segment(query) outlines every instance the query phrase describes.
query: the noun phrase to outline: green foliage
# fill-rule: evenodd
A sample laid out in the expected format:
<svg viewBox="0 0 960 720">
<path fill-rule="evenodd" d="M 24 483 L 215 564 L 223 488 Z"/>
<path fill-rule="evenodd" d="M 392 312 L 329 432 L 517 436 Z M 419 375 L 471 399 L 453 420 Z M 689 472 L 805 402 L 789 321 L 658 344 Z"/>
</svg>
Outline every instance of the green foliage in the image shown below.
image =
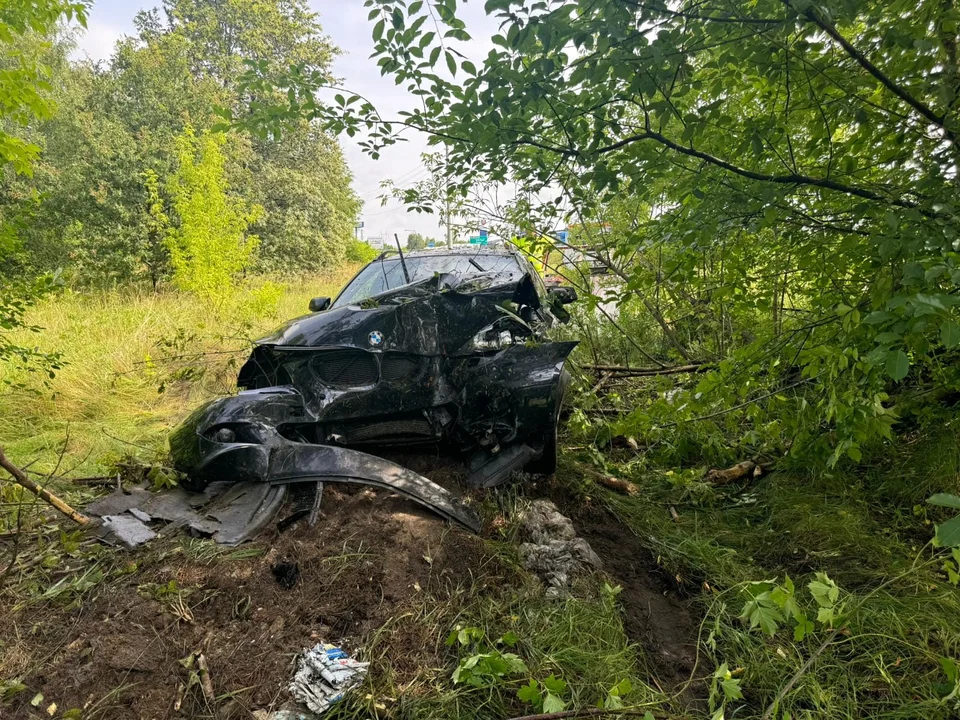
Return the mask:
<svg viewBox="0 0 960 720">
<path fill-rule="evenodd" d="M 947 520 L 937 527 L 936 538 L 938 543 L 942 546 L 955 548 L 960 547 L 960 513 L 952 518 Z M 960 496 L 946 493 L 939 493 L 932 496 L 927 501 L 932 505 L 950 508 L 960 511 Z"/>
<path fill-rule="evenodd" d="M 167 0 L 161 10 L 138 13 L 133 35 L 118 42 L 110 59 L 98 64 L 70 59 L 71 34 L 53 29 L 15 39 L 15 50 L 47 67 L 45 85 L 37 90 L 52 110 L 23 132 L 32 145 L 43 149 L 32 177 L 0 178 L 0 218 L 30 213 L 20 232 L 23 250 L 15 259 L 14 270 L 62 271 L 66 281 L 76 286 L 146 279 L 156 288 L 173 273 L 163 237 L 164 218 L 177 222 L 166 185 L 177 164 L 175 140 L 190 125 L 200 134 L 217 124 L 214 108 L 240 102 L 235 82 L 246 59 L 261 59 L 280 66 L 303 62 L 324 75 L 336 53 L 304 2 L 232 0 L 210 4 L 184 0 Z M 224 168 L 233 192 L 264 210 L 251 229 L 262 240 L 250 263 L 252 271 L 306 273 L 342 262 L 360 204 L 350 187 L 351 177 L 336 139 L 303 121 L 280 142 L 261 141 L 233 134 L 223 144 Z M 57 98 L 55 112 L 48 98 Z"/>
<path fill-rule="evenodd" d="M 632 336 L 601 346 L 608 362 L 647 364 L 720 359 L 719 367 L 670 407 L 634 414 L 632 435 L 655 434 L 665 424 L 678 429 L 725 406 L 737 408 L 721 424 L 740 427 L 743 445 L 766 444 L 773 452 L 857 462 L 871 444 L 890 437 L 898 417 L 936 412 L 941 399 L 960 389 L 956 358 L 960 337 L 956 161 L 960 130 L 952 107 L 959 94 L 956 10 L 951 3 L 802 3 L 777 0 L 709 6 L 693 1 L 672 5 L 585 0 L 566 3 L 486 2 L 485 9 L 499 27 L 481 66 L 458 54 L 448 43 L 472 41 L 456 0 L 430 5 L 368 0 L 374 47 L 380 70 L 423 101 L 398 123 L 384 122 L 371 102 L 349 93 L 326 106 L 315 99 L 321 77 L 252 67 L 244 81 L 251 90 L 271 88 L 288 92 L 279 103 L 252 106 L 234 121 L 259 133 L 281 133 L 292 118 L 315 118 L 332 131 L 354 135 L 369 127 L 366 149 L 375 157 L 410 126 L 429 134 L 446 152 L 439 182 L 408 190 L 403 197 L 416 210 L 438 210 L 451 198 L 483 206 L 484 190 L 515 182 L 517 199 L 474 211 L 500 225 L 501 234 L 548 240 L 562 222 L 576 226 L 574 237 L 591 261 L 607 267 L 617 280 L 602 291 L 575 276 L 591 310 L 637 306 L 654 341 Z M 762 427 L 762 403 L 773 396 L 780 404 L 773 425 Z M 711 440 L 730 446 L 719 432 Z"/>
<path fill-rule="evenodd" d="M 712 713 L 711 720 L 723 720 L 725 716 L 725 708 L 728 702 L 742 699 L 743 695 L 740 685 L 740 681 L 728 667 L 727 663 L 723 663 L 714 673 L 711 679 L 709 698 L 709 706 Z M 737 674 L 743 674 L 741 669 Z"/>
<path fill-rule="evenodd" d="M 7 0 L 0 9 L 0 107 L 0 179 L 9 165 L 17 174 L 30 174 L 40 151 L 38 146 L 22 138 L 9 134 L 7 129 L 10 125 L 24 127 L 38 119 L 50 117 L 54 107 L 47 94 L 51 88 L 49 81 L 49 68 L 42 63 L 42 48 L 35 45 L 20 46 L 20 41 L 32 33 L 43 36 L 54 31 L 58 23 L 75 19 L 84 27 L 90 2 L 72 2 L 65 0 Z"/>
<path fill-rule="evenodd" d="M 35 39 L 54 32 L 59 22 L 75 19 L 84 26 L 89 3 L 58 0 L 11 0 L 0 6 L 0 181 L 4 181 L 9 169 L 20 175 L 32 175 L 40 147 L 28 139 L 9 133 L 13 127 L 23 132 L 29 126 L 52 115 L 55 106 L 50 99 L 49 67 L 43 62 L 47 45 Z M 5 207 L 0 203 L 0 362 L 13 362 L 25 369 L 44 372 L 51 377 L 60 367 L 60 355 L 55 351 L 44 352 L 11 340 L 11 332 L 26 330 L 36 332 L 41 328 L 27 324 L 25 314 L 28 309 L 57 286 L 58 277 L 47 273 L 32 281 L 14 271 L 23 248 L 20 233 L 28 224 L 33 198 L 27 197 Z"/>
<path fill-rule="evenodd" d="M 431 242 L 436 246 L 436 241 L 432 238 L 428 238 L 417 232 L 413 232 L 408 235 L 406 243 L 407 250 L 422 250 L 427 248 Z"/>
<path fill-rule="evenodd" d="M 263 210 L 229 194 L 224 171 L 223 137 L 207 133 L 197 136 L 190 127 L 176 140 L 178 166 L 168 183 L 179 225 L 167 236 L 167 247 L 170 254 L 174 283 L 182 290 L 194 293 L 204 299 L 220 305 L 234 293 L 236 276 L 247 267 L 258 242 L 256 238 L 247 235 L 247 229 Z"/>
<path fill-rule="evenodd" d="M 562 679 L 551 675 L 541 682 L 531 679 L 517 691 L 517 697 L 524 702 L 532 706 L 535 711 L 543 713 L 551 713 L 560 712 L 566 709 L 566 704 L 562 698 L 567 690 L 567 683 Z M 607 699 L 614 697 L 613 692 L 618 692 L 616 696 L 619 700 L 620 683 L 611 692 Z"/>
<path fill-rule="evenodd" d="M 346 249 L 346 258 L 349 262 L 367 264 L 378 256 L 377 250 L 365 242 L 358 240 L 353 240 L 348 243 Z"/>
<path fill-rule="evenodd" d="M 793 624 L 793 637 L 795 642 L 801 642 L 815 630 L 814 623 L 809 619 L 796 598 L 794 585 L 790 577 L 786 576 L 782 585 L 769 582 L 755 582 L 748 585 L 745 591 L 749 598 L 745 604 L 741 614 L 742 619 L 749 622 L 750 628 L 758 628 L 771 637 L 775 635 L 784 621 L 788 618 Z M 839 603 L 839 589 L 826 573 L 817 573 L 816 578 L 806 586 L 817 607 L 816 622 L 831 628 L 842 613 L 842 607 Z"/>
<path fill-rule="evenodd" d="M 446 639 L 447 646 L 457 645 L 473 652 L 461 660 L 452 676 L 453 683 L 457 684 L 462 682 L 477 687 L 490 686 L 528 672 L 527 666 L 517 654 L 503 651 L 498 646 L 512 646 L 516 644 L 515 636 L 503 636 L 492 643 L 486 642 L 485 633 L 481 628 L 475 627 L 456 628 Z"/>
</svg>

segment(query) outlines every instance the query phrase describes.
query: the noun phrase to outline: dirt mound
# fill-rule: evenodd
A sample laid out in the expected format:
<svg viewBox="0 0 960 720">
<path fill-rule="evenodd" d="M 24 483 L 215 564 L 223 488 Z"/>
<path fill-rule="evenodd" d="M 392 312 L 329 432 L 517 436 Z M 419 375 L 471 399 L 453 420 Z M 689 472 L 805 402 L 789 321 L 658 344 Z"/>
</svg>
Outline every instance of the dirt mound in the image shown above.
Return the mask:
<svg viewBox="0 0 960 720">
<path fill-rule="evenodd" d="M 450 578 L 484 562 L 483 541 L 454 528 L 413 503 L 381 492 L 326 486 L 321 517 L 315 529 L 302 522 L 281 534 L 259 540 L 266 551 L 260 558 L 214 547 L 215 558 L 180 549 L 178 538 L 162 540 L 132 556 L 141 566 L 135 575 L 119 577 L 102 586 L 74 613 L 53 609 L 0 612 L 2 636 L 8 639 L 2 668 L 7 675 L 23 675 L 27 687 L 5 711 L 4 717 L 39 718 L 52 701 L 62 711 L 72 708 L 97 709 L 101 718 L 163 718 L 179 716 L 174 710 L 179 686 L 188 676 L 178 661 L 201 649 L 206 655 L 217 696 L 235 692 L 231 701 L 220 704 L 219 718 L 248 717 L 251 710 L 277 706 L 284 698 L 296 655 L 321 639 L 352 647 L 360 638 L 382 626 L 425 591 L 441 591 Z M 181 714 L 193 717 L 207 714 L 197 687 L 184 697 Z M 28 704 L 38 691 L 45 696 L 38 710 Z M 33 636 L 23 637 L 23 629 L 33 627 Z"/>
</svg>

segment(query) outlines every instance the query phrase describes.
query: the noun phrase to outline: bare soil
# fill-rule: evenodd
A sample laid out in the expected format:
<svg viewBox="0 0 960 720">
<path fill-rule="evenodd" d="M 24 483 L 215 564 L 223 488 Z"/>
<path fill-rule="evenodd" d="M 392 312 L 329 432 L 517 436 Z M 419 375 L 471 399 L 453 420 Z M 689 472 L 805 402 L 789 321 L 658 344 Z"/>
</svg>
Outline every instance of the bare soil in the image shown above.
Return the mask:
<svg viewBox="0 0 960 720">
<path fill-rule="evenodd" d="M 450 598 L 465 570 L 482 568 L 485 584 L 517 583 L 515 568 L 503 566 L 481 539 L 459 530 L 411 502 L 382 492 L 327 484 L 320 519 L 313 529 L 302 520 L 282 533 L 266 533 L 254 544 L 266 550 L 260 557 L 201 559 L 184 552 L 179 537 L 163 537 L 124 557 L 139 564 L 135 573 L 110 577 L 72 609 L 47 603 L 17 610 L 0 599 L 0 679 L 21 677 L 28 688 L 2 709 L 3 718 L 47 719 L 46 708 L 55 701 L 59 714 L 76 707 L 105 720 L 213 717 L 198 687 L 181 690 L 190 675 L 179 661 L 202 649 L 207 659 L 216 695 L 232 694 L 229 700 L 218 702 L 218 719 L 249 718 L 253 710 L 279 707 L 287 698 L 286 687 L 300 652 L 320 641 L 336 642 L 349 650 L 420 603 L 423 597 Z M 627 631 L 653 661 L 656 680 L 667 692 L 687 680 L 693 666 L 698 623 L 635 535 L 602 509 L 557 496 L 556 484 L 539 480 L 528 495 L 550 495 L 603 560 L 606 572 L 624 587 L 621 597 Z M 390 623 L 385 643 L 394 682 L 400 687 L 425 667 L 440 667 L 446 661 L 439 641 L 417 623 Z M 443 457 L 403 454 L 393 459 L 453 490 L 466 475 L 461 465 Z M 173 580 L 180 594 L 156 590 Z M 38 692 L 44 695 L 37 708 L 29 704 Z M 180 712 L 174 710 L 179 695 L 183 696 Z"/>
<path fill-rule="evenodd" d="M 231 560 L 220 558 L 208 563 L 184 557 L 176 537 L 154 542 L 150 548 L 130 554 L 141 566 L 136 574 L 107 581 L 75 611 L 0 608 L 0 635 L 4 640 L 0 677 L 23 677 L 28 688 L 3 710 L 3 718 L 46 718 L 45 708 L 56 701 L 60 713 L 71 708 L 100 709 L 102 719 L 201 717 L 208 715 L 198 688 L 190 689 L 178 715 L 174 709 L 179 687 L 189 675 L 178 661 L 201 649 L 206 654 L 216 694 L 236 693 L 231 707 L 219 711 L 218 718 L 249 717 L 253 709 L 276 707 L 282 702 L 298 653 L 321 640 L 342 643 L 347 649 L 400 613 L 423 592 L 443 593 L 450 577 L 462 574 L 462 568 L 484 565 L 485 549 L 482 540 L 454 528 L 411 502 L 381 492 L 327 485 L 321 517 L 315 529 L 302 522 L 282 534 L 259 540 L 270 548 L 262 557 Z M 172 580 L 185 593 L 182 608 L 175 607 L 176 595 L 151 593 L 146 583 L 165 584 Z M 298 567 L 296 581 L 286 590 L 272 569 L 284 563 Z M 391 668 L 400 681 L 419 663 L 415 652 L 408 667 Z M 38 691 L 45 697 L 36 709 L 29 703 Z"/>
</svg>

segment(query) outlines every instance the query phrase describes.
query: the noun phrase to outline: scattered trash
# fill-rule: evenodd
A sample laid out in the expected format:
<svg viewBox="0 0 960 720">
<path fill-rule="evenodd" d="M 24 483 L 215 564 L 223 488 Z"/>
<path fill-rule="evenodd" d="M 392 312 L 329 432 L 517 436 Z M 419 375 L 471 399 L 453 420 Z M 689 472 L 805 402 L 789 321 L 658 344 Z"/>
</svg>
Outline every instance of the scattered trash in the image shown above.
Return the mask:
<svg viewBox="0 0 960 720">
<path fill-rule="evenodd" d="M 132 511 L 130 515 L 118 515 L 114 516 L 108 515 L 103 517 L 103 530 L 111 535 L 127 547 L 132 548 L 156 537 L 156 533 L 143 522 Z"/>
<path fill-rule="evenodd" d="M 346 692 L 361 684 L 367 672 L 368 663 L 359 662 L 350 657 L 346 652 L 335 646 L 321 643 L 304 652 L 299 662 L 299 667 L 289 688 L 296 700 L 302 703 L 313 713 L 321 714 L 341 700 Z M 276 712 L 271 720 L 278 720 Z"/>
<path fill-rule="evenodd" d="M 523 531 L 531 540 L 520 545 L 519 552 L 523 567 L 535 573 L 548 584 L 548 596 L 559 596 L 570 583 L 572 577 L 590 567 L 599 568 L 602 563 L 587 541 L 577 536 L 572 522 L 558 510 L 552 502 L 544 500 L 535 500 L 524 514 L 522 525 Z"/>
<path fill-rule="evenodd" d="M 285 560 L 283 560 L 271 566 L 271 571 L 278 584 L 285 589 L 292 589 L 296 584 L 300 576 L 300 569 L 298 563 Z"/>
</svg>

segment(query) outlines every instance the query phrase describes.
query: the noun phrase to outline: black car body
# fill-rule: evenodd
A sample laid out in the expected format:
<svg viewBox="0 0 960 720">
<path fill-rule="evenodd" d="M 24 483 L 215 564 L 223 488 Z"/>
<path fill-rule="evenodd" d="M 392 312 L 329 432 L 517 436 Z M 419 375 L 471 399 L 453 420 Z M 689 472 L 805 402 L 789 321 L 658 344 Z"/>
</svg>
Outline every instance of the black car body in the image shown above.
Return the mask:
<svg viewBox="0 0 960 720">
<path fill-rule="evenodd" d="M 568 288 L 548 291 L 525 257 L 512 251 L 471 248 L 470 252 L 440 250 L 412 253 L 404 258 L 381 256 L 361 270 L 332 303 L 325 297 L 310 302 L 314 313 L 295 319 L 259 341 L 238 376 L 239 395 L 213 401 L 196 411 L 170 438 L 174 465 L 189 476 L 186 486 L 199 490 L 212 481 L 229 479 L 286 482 L 362 476 L 355 467 L 362 450 L 429 445 L 448 446 L 466 455 L 472 484 L 486 487 L 503 481 L 515 469 L 551 473 L 556 463 L 556 427 L 566 385 L 565 361 L 576 342 L 550 342 L 545 332 L 565 316 L 562 306 L 576 297 Z"/>
</svg>

